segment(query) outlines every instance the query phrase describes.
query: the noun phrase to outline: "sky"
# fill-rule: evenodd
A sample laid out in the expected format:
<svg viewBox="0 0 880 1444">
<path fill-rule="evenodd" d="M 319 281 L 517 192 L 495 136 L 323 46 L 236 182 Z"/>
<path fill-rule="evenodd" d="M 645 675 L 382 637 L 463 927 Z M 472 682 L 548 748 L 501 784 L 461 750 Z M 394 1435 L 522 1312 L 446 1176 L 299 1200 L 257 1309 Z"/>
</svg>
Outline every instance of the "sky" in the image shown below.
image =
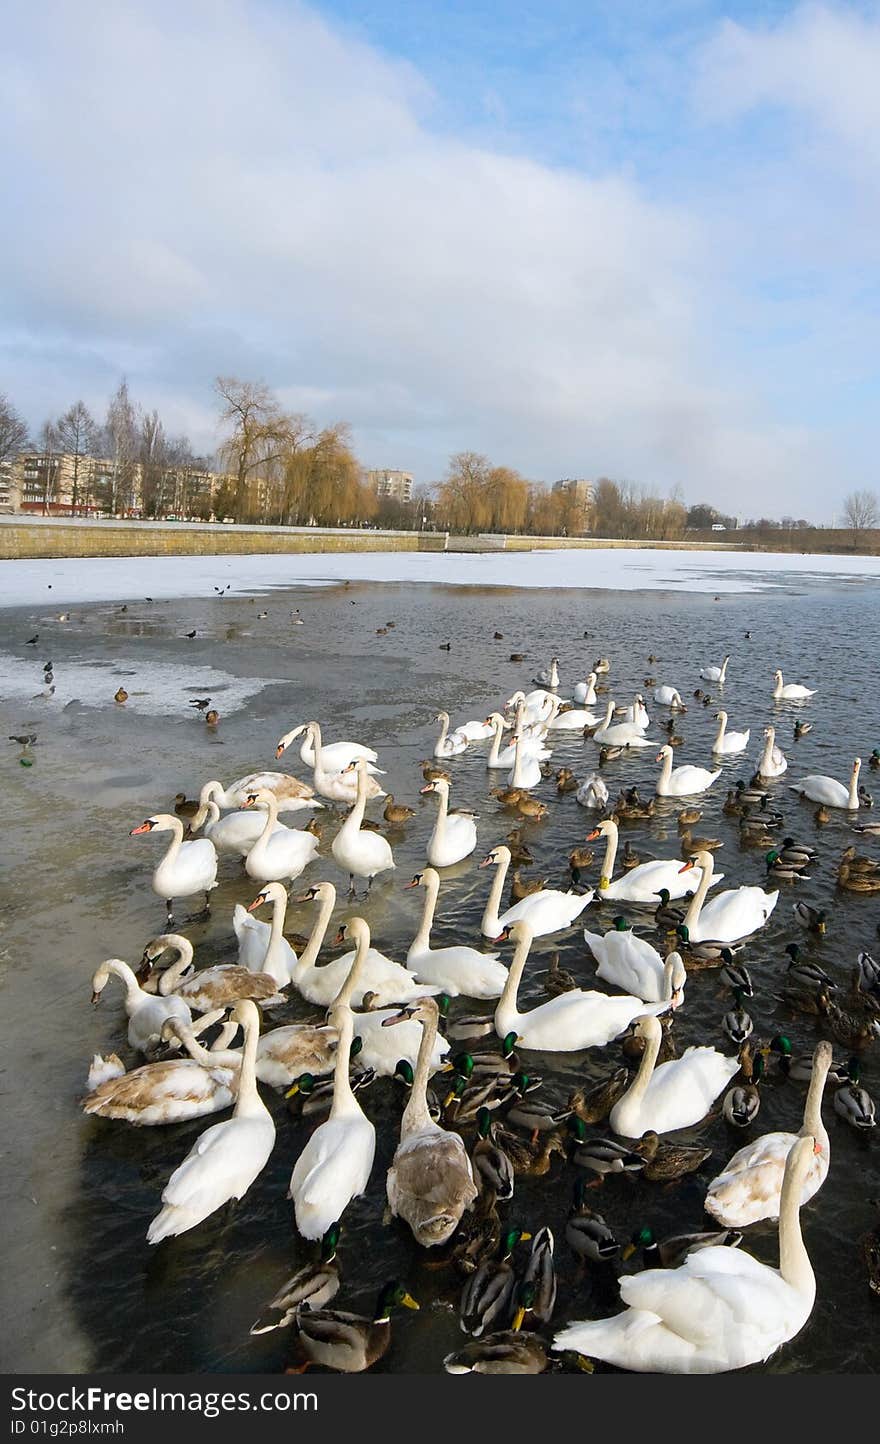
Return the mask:
<svg viewBox="0 0 880 1444">
<path fill-rule="evenodd" d="M 605 475 L 735 513 L 834 520 L 846 492 L 875 482 L 880 426 L 880 4 L 618 0 L 373 0 L 176 0 L 10 0 L 0 55 L 0 387 L 35 428 L 81 396 L 99 414 L 123 375 L 137 400 L 207 452 L 220 441 L 212 378 L 225 373 L 266 381 L 286 405 L 324 424 L 346 419 L 364 464 L 406 468 L 425 484 L 442 478 L 451 452 L 473 449 L 536 480 Z"/>
</svg>

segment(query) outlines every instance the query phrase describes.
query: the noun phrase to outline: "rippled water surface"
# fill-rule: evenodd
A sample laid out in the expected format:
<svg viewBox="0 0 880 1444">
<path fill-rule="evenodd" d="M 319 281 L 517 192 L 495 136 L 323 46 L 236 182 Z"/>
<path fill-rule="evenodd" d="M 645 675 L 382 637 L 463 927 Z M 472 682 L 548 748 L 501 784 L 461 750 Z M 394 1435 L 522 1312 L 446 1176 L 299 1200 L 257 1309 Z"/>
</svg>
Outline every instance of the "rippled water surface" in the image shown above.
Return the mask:
<svg viewBox="0 0 880 1444">
<path fill-rule="evenodd" d="M 353 737 L 379 749 L 387 789 L 416 808 L 418 817 L 392 839 L 398 869 L 362 907 L 380 947 L 401 959 L 418 922 L 422 893 L 402 890 L 423 859 L 436 801 L 419 796 L 419 761 L 430 754 L 441 705 L 458 721 L 481 718 L 558 654 L 564 693 L 602 653 L 610 656 L 614 697 L 626 702 L 649 674 L 679 687 L 689 705 L 675 759 L 708 765 L 715 710 L 692 699 L 701 665 L 732 655 L 723 698 L 732 728 L 752 727 L 746 758 L 726 760 L 697 829 L 723 838 L 724 887 L 764 880 L 763 853 L 740 848 L 736 823 L 720 812 L 727 785 L 753 771 L 764 725 L 775 720 L 790 772 L 774 789 L 790 833 L 820 848 L 810 880 L 785 884 L 769 924 L 742 954 L 753 975 L 756 1036 L 788 1031 L 798 1049 L 813 1048 L 820 1024 L 777 1001 L 788 942 L 795 939 L 845 986 L 860 948 L 879 949 L 880 899 L 837 890 L 834 871 L 853 824 L 840 812 L 824 828 L 784 784 L 810 771 L 846 778 L 853 758 L 880 746 L 880 698 L 876 662 L 880 591 L 876 581 L 808 579 L 772 592 L 726 596 L 365 585 L 273 593 L 267 598 L 74 606 L 68 623 L 34 607 L 0 612 L 0 651 L 9 658 L 1 705 L 3 733 L 37 732 L 30 758 L 4 744 L 5 846 L 0 964 L 3 1028 L 3 1355 L 7 1370 L 271 1371 L 285 1367 L 289 1345 L 282 1331 L 251 1339 L 247 1330 L 268 1297 L 309 1253 L 295 1237 L 286 1184 L 306 1134 L 279 1096 L 263 1090 L 279 1128 L 273 1157 L 244 1200 L 180 1238 L 149 1249 L 144 1237 L 167 1178 L 211 1119 L 141 1130 L 83 1116 L 78 1106 L 91 1053 L 117 1050 L 129 1064 L 121 989 L 112 981 L 98 1010 L 89 1004 L 91 972 L 105 956 L 139 960 L 145 942 L 164 925 L 164 909 L 148 884 L 163 841 L 129 837 L 129 828 L 211 777 L 231 779 L 272 762 L 276 738 L 294 724 L 317 716 L 327 739 Z M 874 1371 L 878 1362 L 878 1300 L 868 1289 L 858 1240 L 875 1221 L 869 1201 L 880 1195 L 876 1136 L 857 1134 L 834 1114 L 829 1095 L 823 1108 L 833 1150 L 829 1179 L 802 1216 L 819 1288 L 808 1328 L 765 1367 L 769 1370 Z M 458 1343 L 459 1278 L 416 1251 L 407 1230 L 383 1224 L 385 1173 L 395 1146 L 401 1102 L 393 1080 L 382 1079 L 360 1096 L 379 1133 L 370 1189 L 344 1215 L 342 1307 L 368 1311 L 382 1282 L 401 1276 L 423 1308 L 398 1320 L 381 1371 L 435 1372 Z M 701 1204 L 707 1182 L 745 1138 L 717 1118 L 686 1132 L 714 1149 L 702 1171 L 670 1187 L 614 1177 L 596 1195 L 596 1205 L 623 1240 L 644 1223 L 660 1234 L 707 1227 Z M 520 1179 L 503 1215 L 531 1231 L 546 1222 L 556 1233 L 560 1283 L 555 1322 L 601 1316 L 617 1307 L 616 1270 L 592 1267 L 579 1279 L 563 1234 L 577 1170 L 558 1157 L 545 1179 Z M 453 760 L 453 802 L 479 812 L 477 853 L 442 887 L 434 940 L 476 942 L 489 877 L 476 864 L 514 823 L 490 796 L 484 744 Z M 592 818 L 549 780 L 535 791 L 551 805 L 548 821 L 525 825 L 536 876 L 566 887 L 568 851 L 588 832 Z M 235 861 L 224 859 L 209 921 L 181 918 L 202 963 L 234 959 L 231 908 L 256 892 Z M 707 1041 L 731 1051 L 719 1024 L 729 1002 L 712 971 L 692 973 L 674 1028 L 680 1045 Z M 564 1100 L 576 1081 L 598 1078 L 620 1062 L 619 1044 L 585 1054 L 528 1056 L 549 1097 Z M 536 944 L 520 996 L 530 1005 L 542 999 L 539 975 L 553 952 L 589 987 L 595 966 L 578 927 Z M 650 821 L 627 826 L 622 836 L 644 857 L 678 855 L 677 804 L 664 802 Z M 752 1133 L 799 1126 L 805 1091 L 773 1073 Z M 552 760 L 582 776 L 597 764 L 595 743 L 556 732 Z M 610 794 L 634 782 L 652 790 L 653 752 L 607 766 Z M 772 670 L 820 689 L 802 709 L 772 704 Z M 798 897 L 829 910 L 829 934 L 817 940 L 797 927 L 791 905 Z M 320 859 L 302 881 L 334 880 L 344 918 L 344 881 L 328 853 L 335 820 L 327 816 Z M 759 1224 L 745 1240 L 757 1257 L 776 1263 L 775 1227 Z M 213 733 L 186 704 L 209 693 L 223 720 Z M 880 1044 L 864 1053 L 863 1082 L 880 1094 Z M 53 660 L 56 697 L 40 698 L 42 663 Z M 291 907 L 287 926 L 308 932 L 309 909 Z M 295 1003 L 272 1014 L 277 1022 L 314 1015 Z M 795 744 L 794 716 L 809 716 L 814 731 Z M 618 910 L 593 906 L 584 919 L 591 928 Z M 864 766 L 863 783 L 880 797 L 880 775 Z M 859 850 L 880 857 L 880 839 L 858 838 Z M 658 739 L 666 712 L 649 705 Z M 124 708 L 112 701 L 120 683 L 131 695 Z M 307 775 L 292 748 L 283 765 Z M 654 942 L 650 917 L 631 916 Z M 289 625 L 296 605 L 306 625 Z"/>
</svg>

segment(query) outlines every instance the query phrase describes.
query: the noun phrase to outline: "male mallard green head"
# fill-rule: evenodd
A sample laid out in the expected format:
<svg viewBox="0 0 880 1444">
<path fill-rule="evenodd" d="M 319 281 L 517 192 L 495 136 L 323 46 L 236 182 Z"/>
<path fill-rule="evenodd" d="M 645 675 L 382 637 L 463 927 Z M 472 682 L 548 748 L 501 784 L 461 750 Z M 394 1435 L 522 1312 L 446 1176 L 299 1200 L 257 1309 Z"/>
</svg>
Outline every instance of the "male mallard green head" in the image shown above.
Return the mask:
<svg viewBox="0 0 880 1444">
<path fill-rule="evenodd" d="M 780 1054 L 784 1057 L 792 1057 L 792 1045 L 790 1039 L 785 1035 L 776 1035 L 770 1042 L 770 1049 Z"/>
<path fill-rule="evenodd" d="M 335 1258 L 341 1231 L 341 1225 L 338 1221 L 333 1223 L 323 1236 L 321 1243 L 320 1259 L 322 1263 L 329 1263 Z"/>
<path fill-rule="evenodd" d="M 666 887 L 660 889 L 656 895 L 663 907 L 667 907 L 672 899 L 669 891 Z"/>
<path fill-rule="evenodd" d="M 583 1120 L 575 1114 L 571 1114 L 566 1121 L 568 1129 L 572 1134 L 576 1143 L 584 1143 L 587 1138 L 587 1133 L 586 1126 Z M 583 1183 L 583 1180 L 578 1180 L 578 1184 Z"/>
<path fill-rule="evenodd" d="M 656 1240 L 653 1230 L 648 1226 L 642 1226 L 633 1233 L 629 1243 L 621 1250 L 621 1258 L 624 1262 L 631 1257 L 640 1249 L 650 1249 Z"/>
<path fill-rule="evenodd" d="M 409 1294 L 402 1285 L 395 1281 L 385 1285 L 379 1294 L 373 1317 L 373 1323 L 384 1323 L 389 1320 L 392 1309 L 397 1306 L 401 1306 L 418 1311 L 420 1305 Z"/>
<path fill-rule="evenodd" d="M 485 1139 L 490 1136 L 492 1125 L 492 1116 L 491 1112 L 487 1107 L 483 1106 L 478 1110 L 476 1122 L 480 1138 Z"/>
<path fill-rule="evenodd" d="M 687 947 L 690 941 L 688 925 L 682 923 L 677 926 L 676 931 L 676 935 L 679 941 Z"/>
<path fill-rule="evenodd" d="M 308 1097 L 314 1090 L 317 1081 L 311 1073 L 306 1072 L 299 1077 L 285 1094 L 285 1098 L 290 1098 L 298 1094 L 304 1097 Z"/>
<path fill-rule="evenodd" d="M 518 1035 L 515 1030 L 507 1033 L 502 1041 L 502 1057 L 508 1060 L 515 1051 Z"/>
<path fill-rule="evenodd" d="M 451 1061 L 452 1070 L 467 1080 L 472 1076 L 475 1064 L 473 1056 L 465 1051 L 455 1054 Z"/>
<path fill-rule="evenodd" d="M 460 1101 L 464 1095 L 469 1084 L 468 1077 L 460 1073 L 456 1073 L 450 1090 L 443 1101 L 443 1107 L 446 1108 L 454 1101 Z"/>
<path fill-rule="evenodd" d="M 394 1077 L 403 1083 L 408 1087 L 412 1087 L 414 1079 L 414 1071 L 409 1059 L 402 1059 L 397 1062 L 394 1072 Z"/>
<path fill-rule="evenodd" d="M 534 1308 L 537 1297 L 537 1291 L 535 1283 L 530 1280 L 523 1280 L 519 1285 L 515 1296 L 516 1300 L 516 1308 L 511 1326 L 512 1331 L 520 1331 L 525 1315 Z"/>
<path fill-rule="evenodd" d="M 442 993 L 435 998 L 437 1004 L 439 1013 L 442 1018 L 447 1016 L 451 1003 L 451 996 L 445 993 Z"/>
<path fill-rule="evenodd" d="M 779 859 L 780 855 L 778 850 L 773 849 L 768 852 L 765 857 L 765 862 L 768 867 L 770 867 Z"/>
<path fill-rule="evenodd" d="M 352 1040 L 350 1051 L 350 1059 L 355 1057 L 363 1050 L 363 1038 L 359 1035 L 355 1035 Z"/>
<path fill-rule="evenodd" d="M 618 916 L 613 919 L 613 929 L 619 932 L 630 930 L 626 918 L 622 916 Z"/>
<path fill-rule="evenodd" d="M 506 1258 L 513 1252 L 518 1243 L 530 1240 L 532 1236 L 531 1233 L 524 1231 L 518 1227 L 512 1227 L 502 1237 L 499 1250 L 501 1258 Z"/>
</svg>

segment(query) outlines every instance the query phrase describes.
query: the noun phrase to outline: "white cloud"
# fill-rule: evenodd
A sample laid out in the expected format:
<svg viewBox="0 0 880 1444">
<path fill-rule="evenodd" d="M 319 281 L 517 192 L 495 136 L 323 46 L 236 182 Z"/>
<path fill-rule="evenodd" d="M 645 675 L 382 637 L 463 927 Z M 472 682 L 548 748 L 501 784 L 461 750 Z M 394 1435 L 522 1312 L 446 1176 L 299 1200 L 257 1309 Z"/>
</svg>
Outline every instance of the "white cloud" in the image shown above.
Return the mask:
<svg viewBox="0 0 880 1444">
<path fill-rule="evenodd" d="M 539 477 L 606 472 L 712 499 L 741 511 L 768 509 L 768 487 L 788 510 L 805 479 L 824 472 L 828 457 L 807 428 L 772 420 L 747 373 L 729 375 L 711 324 L 717 288 L 711 233 L 697 210 L 660 204 L 627 178 L 593 178 L 431 133 L 431 91 L 411 67 L 386 58 L 296 3 L 274 8 L 240 0 L 123 0 L 77 4 L 49 1 L 15 11 L 0 70 L 0 121 L 13 161 L 6 187 L 17 221 L 0 232 L 0 263 L 10 288 L 1 386 L 37 408 L 61 407 L 81 391 L 97 401 L 124 368 L 135 393 L 211 445 L 210 380 L 218 372 L 261 375 L 293 404 L 326 419 L 348 417 L 367 462 L 413 465 L 425 479 L 440 474 L 448 451 L 471 446 Z M 711 60 L 730 111 L 743 65 L 752 78 L 751 105 L 773 93 L 794 104 L 780 77 L 792 68 L 788 52 L 757 62 L 762 38 L 728 25 Z"/>
</svg>

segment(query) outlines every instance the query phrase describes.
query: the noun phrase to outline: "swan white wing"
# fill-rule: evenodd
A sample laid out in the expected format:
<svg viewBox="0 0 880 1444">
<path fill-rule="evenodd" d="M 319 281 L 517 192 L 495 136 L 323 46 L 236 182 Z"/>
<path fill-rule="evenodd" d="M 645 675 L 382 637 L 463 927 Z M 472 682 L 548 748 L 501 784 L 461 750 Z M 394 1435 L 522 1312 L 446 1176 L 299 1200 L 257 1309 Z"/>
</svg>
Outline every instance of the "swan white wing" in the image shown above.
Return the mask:
<svg viewBox="0 0 880 1444">
<path fill-rule="evenodd" d="M 698 887 L 703 871 L 697 866 L 683 873 L 684 861 L 676 859 L 656 859 L 637 866 L 609 884 L 607 888 L 600 888 L 597 894 L 598 899 L 657 903 L 660 890 L 666 887 L 672 900 L 681 899 Z M 725 876 L 722 872 L 713 873 L 713 886 Z"/>
<path fill-rule="evenodd" d="M 236 1117 L 214 1125 L 203 1132 L 188 1155 L 171 1176 L 162 1194 L 163 1209 L 153 1220 L 147 1234 L 148 1242 L 155 1243 L 166 1236 L 183 1232 L 199 1223 L 229 1199 L 242 1197 L 267 1162 L 275 1140 L 275 1126 L 267 1112 L 258 1116 Z"/>
<path fill-rule="evenodd" d="M 361 1038 L 362 1044 L 359 1061 L 364 1067 L 372 1069 L 380 1076 L 392 1076 L 399 1060 L 406 1059 L 415 1068 L 422 1037 L 422 1024 L 409 1019 L 390 1028 L 383 1027 L 384 1019 L 394 1016 L 398 1010 L 393 1008 L 373 1010 L 355 1015 L 355 1034 Z M 430 1060 L 430 1073 L 439 1069 L 450 1050 L 450 1043 L 438 1033 Z"/>
<path fill-rule="evenodd" d="M 233 914 L 233 928 L 239 943 L 238 956 L 238 963 L 250 971 L 261 972 L 271 932 L 270 925 L 251 915 L 241 904 L 236 903 Z"/>
<path fill-rule="evenodd" d="M 778 891 L 767 894 L 760 887 L 745 887 L 737 889 L 728 890 L 708 900 L 701 909 L 695 925 L 689 929 L 693 941 L 709 940 L 732 942 L 748 936 L 762 927 L 775 908 L 779 895 Z"/>
<path fill-rule="evenodd" d="M 534 937 L 544 936 L 567 927 L 583 912 L 593 899 L 593 891 L 580 894 L 550 889 L 543 889 L 536 893 L 531 894 L 508 909 L 499 919 L 499 931 L 517 921 L 524 919 L 528 921 Z"/>
<path fill-rule="evenodd" d="M 366 1188 L 372 1168 L 375 1151 L 375 1128 L 359 1109 L 357 1114 L 328 1120 L 317 1128 L 296 1161 L 291 1178 L 290 1195 L 293 1199 L 297 1225 L 302 1236 L 312 1239 L 322 1237 L 331 1224 L 339 1218 L 353 1197 L 360 1195 Z"/>
<path fill-rule="evenodd" d="M 447 948 L 432 949 L 416 954 L 411 951 L 408 955 L 408 962 L 414 976 L 431 987 L 435 991 L 442 991 L 453 996 L 461 995 L 477 999 L 488 999 L 500 997 L 507 979 L 507 968 L 500 962 L 498 954 L 489 954 L 464 946 L 452 946 Z"/>
<path fill-rule="evenodd" d="M 849 800 L 849 790 L 836 780 L 824 775 L 810 775 L 791 785 L 791 789 L 814 801 L 834 806 L 846 807 Z"/>
</svg>

